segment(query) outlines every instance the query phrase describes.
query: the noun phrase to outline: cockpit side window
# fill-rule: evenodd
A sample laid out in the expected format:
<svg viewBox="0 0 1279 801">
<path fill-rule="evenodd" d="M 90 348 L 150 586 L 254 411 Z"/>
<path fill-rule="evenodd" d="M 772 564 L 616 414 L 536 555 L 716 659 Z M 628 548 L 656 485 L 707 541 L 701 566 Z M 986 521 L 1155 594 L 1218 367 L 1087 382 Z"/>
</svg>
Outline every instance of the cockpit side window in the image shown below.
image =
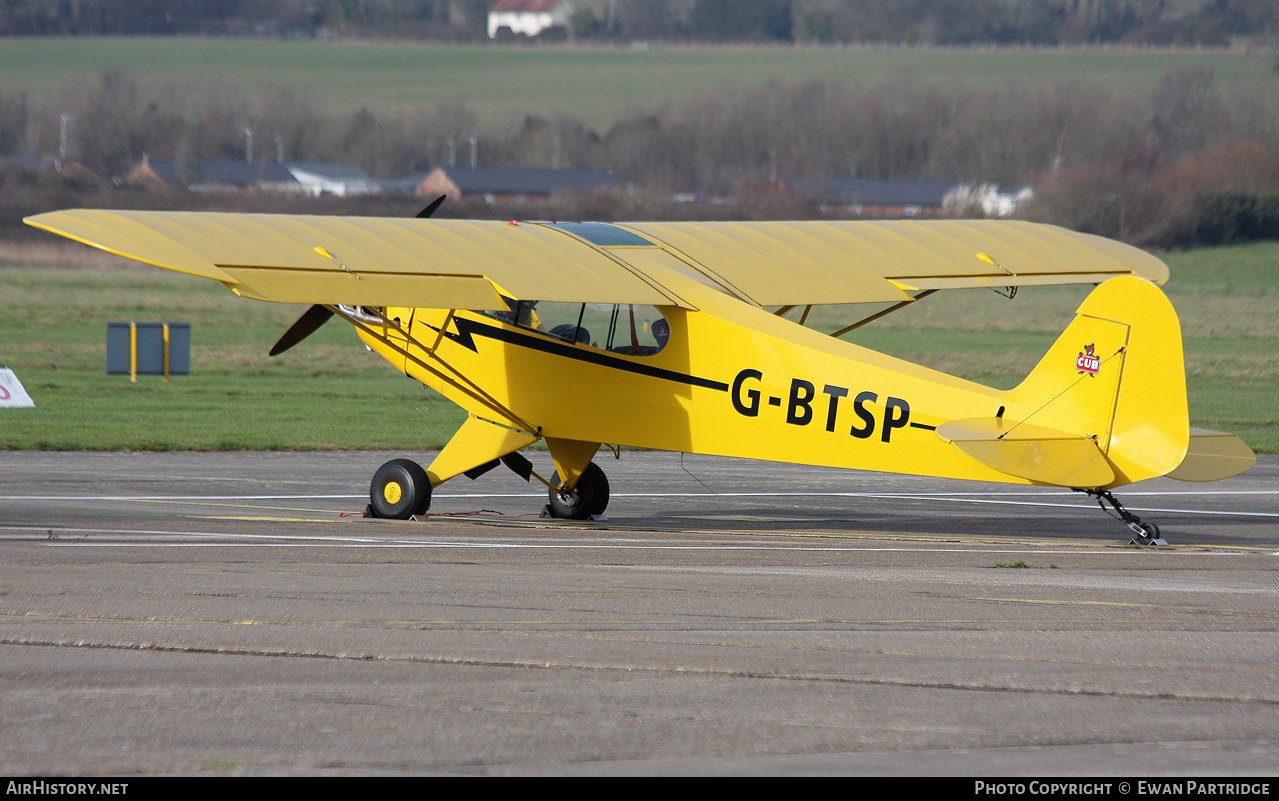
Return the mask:
<svg viewBox="0 0 1279 801">
<path fill-rule="evenodd" d="M 655 306 L 634 304 L 593 304 L 507 300 L 511 311 L 491 312 L 487 314 L 510 324 L 540 332 L 564 341 L 627 355 L 646 356 L 660 352 L 669 338 L 670 326 Z"/>
</svg>

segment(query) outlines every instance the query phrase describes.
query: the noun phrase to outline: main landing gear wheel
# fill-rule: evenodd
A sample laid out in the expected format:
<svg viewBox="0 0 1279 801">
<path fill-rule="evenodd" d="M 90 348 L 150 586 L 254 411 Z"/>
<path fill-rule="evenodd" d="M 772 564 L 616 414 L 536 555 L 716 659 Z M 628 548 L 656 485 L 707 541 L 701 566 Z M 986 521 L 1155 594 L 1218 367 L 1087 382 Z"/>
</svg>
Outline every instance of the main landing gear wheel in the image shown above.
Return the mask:
<svg viewBox="0 0 1279 801">
<path fill-rule="evenodd" d="M 372 516 L 380 518 L 405 519 L 425 513 L 429 507 L 431 498 L 431 485 L 425 470 L 415 462 L 405 459 L 397 459 L 386 463 L 379 468 L 373 477 L 370 490 L 370 511 Z"/>
<path fill-rule="evenodd" d="M 593 516 L 602 515 L 609 501 L 609 483 L 602 469 L 592 462 L 587 466 L 574 489 L 561 491 L 550 489 L 548 509 L 552 517 L 564 519 L 584 520 Z M 557 471 L 552 476 L 550 483 L 555 486 L 561 485 Z"/>
</svg>

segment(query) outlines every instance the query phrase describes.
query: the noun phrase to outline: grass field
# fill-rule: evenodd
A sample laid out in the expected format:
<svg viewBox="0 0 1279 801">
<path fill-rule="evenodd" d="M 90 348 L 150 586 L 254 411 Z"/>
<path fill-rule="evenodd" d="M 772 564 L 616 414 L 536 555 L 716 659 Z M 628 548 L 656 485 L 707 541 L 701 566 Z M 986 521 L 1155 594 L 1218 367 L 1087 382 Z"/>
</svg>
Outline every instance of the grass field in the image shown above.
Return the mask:
<svg viewBox="0 0 1279 801">
<path fill-rule="evenodd" d="M 243 300 L 214 283 L 157 269 L 0 269 L 6 308 L 0 327 L 0 365 L 13 368 L 38 406 L 33 409 L 10 409 L 0 416 L 0 448 L 174 450 L 416 448 L 442 445 L 466 415 L 366 351 L 346 324 L 327 325 L 302 346 L 273 359 L 265 352 L 303 308 Z M 192 329 L 191 377 L 140 376 L 135 384 L 126 376 L 105 376 L 105 326 L 114 321 L 190 322 Z"/>
<path fill-rule="evenodd" d="M 1279 74 L 1272 71 L 1273 54 L 1209 50 L 1161 51 L 1108 48 L 1078 49 L 906 49 L 731 46 L 673 46 L 648 51 L 629 48 L 449 45 L 402 42 L 339 42 L 177 37 L 115 38 L 13 38 L 0 43 L 0 91 L 26 90 L 39 105 L 96 82 L 99 73 L 117 68 L 151 83 L 203 84 L 215 81 L 249 90 L 288 88 L 335 112 L 365 107 L 381 110 L 408 109 L 447 100 L 466 102 L 487 126 L 518 121 L 531 112 L 548 118 L 568 114 L 602 130 L 629 113 L 654 108 L 681 97 L 774 83 L 791 84 L 813 79 L 872 84 L 904 79 L 929 84 L 999 87 L 1009 83 L 1050 84 L 1070 79 L 1119 91 L 1145 93 L 1170 71 L 1191 68 L 1213 69 L 1219 86 L 1279 85 Z"/>
<path fill-rule="evenodd" d="M 145 450 L 338 449 L 375 448 L 418 450 L 443 445 L 465 414 L 365 351 L 348 326 L 334 321 L 297 348 L 271 360 L 264 353 L 302 309 L 238 299 L 219 284 L 152 268 L 80 267 L 0 268 L 0 290 L 6 302 L 0 321 L 0 365 L 13 368 L 38 406 L 0 411 L 0 449 L 136 449 Z M 1167 254 L 1173 277 L 1166 289 L 1178 309 L 1184 331 L 1192 423 L 1237 433 L 1258 451 L 1279 452 L 1279 242 Z M 851 338 L 861 344 L 997 387 L 1011 387 L 1024 377 L 1070 320 L 1087 287 L 1049 287 L 1023 290 L 1013 302 L 985 290 L 942 293 L 857 331 Z M 104 376 L 106 322 L 118 320 L 191 322 L 193 375 L 171 379 Z M 829 331 L 840 324 L 842 311 L 823 310 L 816 326 Z M 81 259 L 85 248 L 64 251 Z"/>
</svg>

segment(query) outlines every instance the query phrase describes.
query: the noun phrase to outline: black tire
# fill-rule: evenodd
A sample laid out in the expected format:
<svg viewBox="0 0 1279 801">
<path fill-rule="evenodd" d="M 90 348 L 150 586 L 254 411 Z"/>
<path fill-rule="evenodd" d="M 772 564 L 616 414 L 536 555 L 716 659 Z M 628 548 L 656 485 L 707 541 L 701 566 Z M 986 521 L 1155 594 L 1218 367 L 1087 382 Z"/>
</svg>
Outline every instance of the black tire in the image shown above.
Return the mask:
<svg viewBox="0 0 1279 801">
<path fill-rule="evenodd" d="M 431 485 L 425 470 L 415 462 L 405 459 L 398 459 L 387 462 L 378 469 L 372 480 L 370 491 L 370 505 L 375 517 L 393 519 L 405 519 L 425 513 L 429 507 L 431 498 Z"/>
<path fill-rule="evenodd" d="M 585 520 L 594 515 L 602 515 L 608 504 L 610 491 L 608 481 L 602 469 L 592 462 L 586 468 L 574 489 L 561 493 L 550 489 L 548 507 L 553 517 L 562 519 Z M 552 476 L 550 484 L 559 486 L 560 480 L 557 471 Z"/>
<path fill-rule="evenodd" d="M 1159 527 L 1154 523 L 1144 522 L 1139 524 L 1144 533 L 1143 542 L 1140 544 L 1147 545 L 1159 538 L 1160 532 Z"/>
</svg>

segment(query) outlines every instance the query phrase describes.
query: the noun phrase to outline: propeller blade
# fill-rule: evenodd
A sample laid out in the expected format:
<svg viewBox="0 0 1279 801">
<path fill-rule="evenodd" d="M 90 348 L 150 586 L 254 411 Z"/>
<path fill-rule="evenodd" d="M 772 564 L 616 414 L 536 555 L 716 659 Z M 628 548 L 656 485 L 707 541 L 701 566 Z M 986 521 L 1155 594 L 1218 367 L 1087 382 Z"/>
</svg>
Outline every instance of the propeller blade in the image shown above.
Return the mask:
<svg viewBox="0 0 1279 801">
<path fill-rule="evenodd" d="M 334 312 L 325 306 L 319 305 L 313 305 L 304 312 L 290 327 L 269 351 L 269 356 L 275 356 L 286 351 L 313 333 L 333 316 Z"/>
<path fill-rule="evenodd" d="M 434 214 L 447 198 L 447 194 L 440 196 L 432 202 L 416 215 L 416 218 L 429 218 Z"/>
</svg>

